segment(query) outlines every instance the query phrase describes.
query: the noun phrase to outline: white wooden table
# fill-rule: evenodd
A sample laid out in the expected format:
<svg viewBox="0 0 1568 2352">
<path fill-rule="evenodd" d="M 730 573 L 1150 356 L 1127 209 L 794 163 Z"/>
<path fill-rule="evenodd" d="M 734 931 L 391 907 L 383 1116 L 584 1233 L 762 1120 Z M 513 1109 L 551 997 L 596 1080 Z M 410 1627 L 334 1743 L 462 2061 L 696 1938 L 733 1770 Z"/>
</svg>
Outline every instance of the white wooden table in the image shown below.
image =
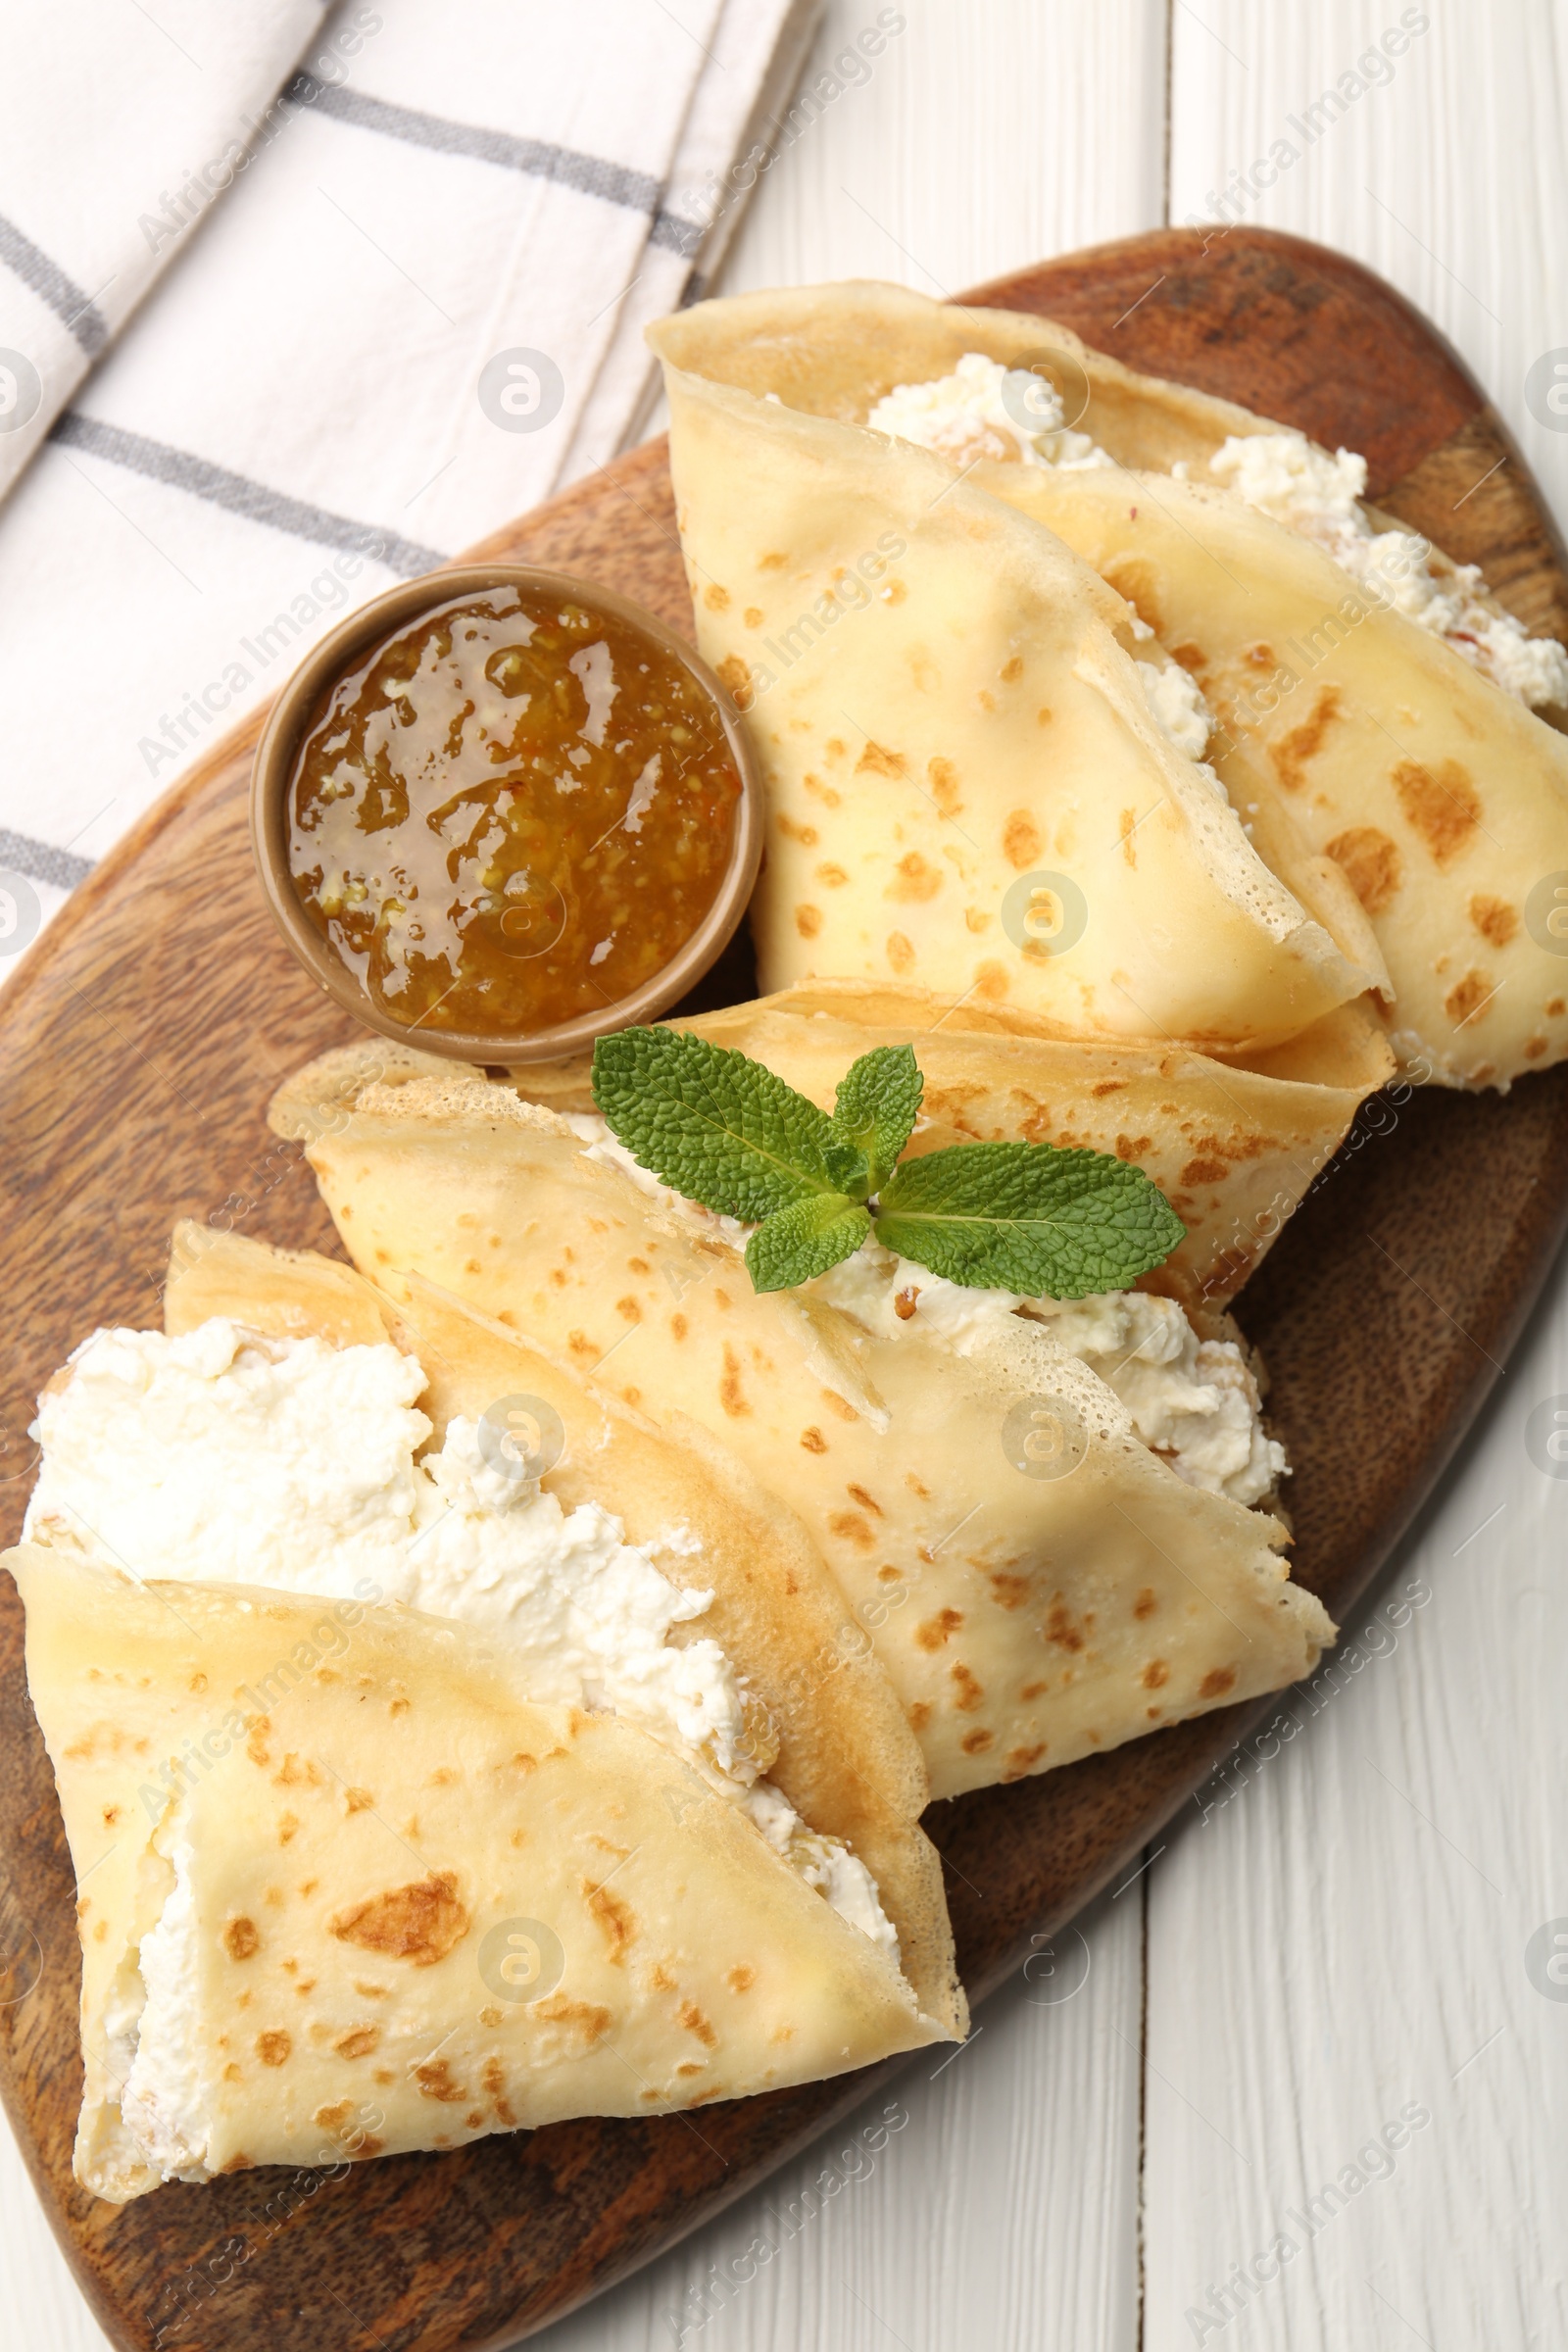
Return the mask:
<svg viewBox="0 0 1568 2352">
<path fill-rule="evenodd" d="M 1568 2345 L 1568 1992 L 1526 1965 L 1532 1936 L 1568 1911 L 1565 1489 L 1534 1467 L 1522 1436 L 1532 1406 L 1568 1387 L 1568 1296 L 1558 1279 L 1464 1455 L 1371 1608 L 1344 1629 L 1361 1669 L 1286 1742 L 1231 1777 L 1056 1953 L 986 2007 L 964 2051 L 907 2074 L 883 2145 L 875 2107 L 681 2249 L 540 2340 L 557 2352 L 636 2352 L 682 2342 L 714 2352 L 819 2345 L 831 2352 L 1168 2352 L 1198 2342 L 1267 2352 L 1514 2352 Z M 901 0 L 906 28 L 764 178 L 729 260 L 727 289 L 860 273 L 950 291 L 1069 248 L 1214 212 L 1214 196 L 1275 142 L 1402 14 L 1393 0 Z M 1522 397 L 1530 361 L 1568 339 L 1568 0 L 1428 0 L 1407 51 L 1241 216 L 1336 244 L 1380 270 L 1444 327 L 1506 416 L 1568 522 L 1568 441 L 1536 422 Z M 102 2348 L 3 2132 L 0 2135 L 0 2342 L 63 2352 Z M 815 72 L 877 13 L 871 0 L 831 0 Z M 1404 2115 L 1404 2144 L 1361 2168 L 1356 2153 Z"/>
</svg>

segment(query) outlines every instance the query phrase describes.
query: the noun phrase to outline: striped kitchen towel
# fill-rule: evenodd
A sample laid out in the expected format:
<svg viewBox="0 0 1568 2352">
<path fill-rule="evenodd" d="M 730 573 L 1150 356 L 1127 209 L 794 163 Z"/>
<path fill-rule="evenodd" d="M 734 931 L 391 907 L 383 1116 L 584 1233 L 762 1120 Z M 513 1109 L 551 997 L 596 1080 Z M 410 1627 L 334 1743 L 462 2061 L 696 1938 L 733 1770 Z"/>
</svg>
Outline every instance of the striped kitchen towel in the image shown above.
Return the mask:
<svg viewBox="0 0 1568 2352">
<path fill-rule="evenodd" d="M 216 735 L 266 695 L 344 609 L 457 551 L 627 445 L 647 412 L 653 375 L 640 330 L 710 277 L 752 176 L 731 170 L 787 109 L 823 0 L 350 0 L 324 17 L 301 0 L 161 0 L 148 9 L 85 0 L 77 10 L 24 12 L 28 88 L 10 71 L 0 118 L 0 442 L 17 474 L 0 524 L 0 978 L 93 860 Z"/>
</svg>

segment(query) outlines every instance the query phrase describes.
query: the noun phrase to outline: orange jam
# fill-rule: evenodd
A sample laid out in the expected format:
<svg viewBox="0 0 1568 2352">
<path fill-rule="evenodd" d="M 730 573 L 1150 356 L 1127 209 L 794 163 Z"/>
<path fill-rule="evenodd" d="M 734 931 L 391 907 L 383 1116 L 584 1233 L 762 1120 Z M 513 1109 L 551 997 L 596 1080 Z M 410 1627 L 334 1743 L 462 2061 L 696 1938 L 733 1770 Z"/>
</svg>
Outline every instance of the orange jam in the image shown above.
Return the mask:
<svg viewBox="0 0 1568 2352">
<path fill-rule="evenodd" d="M 695 931 L 717 894 L 727 869 L 742 782 L 713 699 L 677 659 L 628 620 L 537 591 L 508 586 L 455 598 L 385 640 L 335 684 L 296 757 L 287 802 L 290 876 L 310 919 L 385 1012 L 411 1027 L 523 1036 L 616 1003 L 660 972 Z"/>
</svg>

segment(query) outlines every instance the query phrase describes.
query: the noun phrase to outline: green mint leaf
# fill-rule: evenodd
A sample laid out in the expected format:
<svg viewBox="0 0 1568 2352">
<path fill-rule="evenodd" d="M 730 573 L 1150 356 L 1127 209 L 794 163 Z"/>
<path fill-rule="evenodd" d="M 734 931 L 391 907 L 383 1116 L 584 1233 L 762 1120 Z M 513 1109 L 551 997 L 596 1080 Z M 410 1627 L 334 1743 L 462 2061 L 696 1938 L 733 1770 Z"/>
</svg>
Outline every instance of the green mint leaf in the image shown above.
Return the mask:
<svg viewBox="0 0 1568 2352">
<path fill-rule="evenodd" d="M 864 1206 L 842 1195 L 818 1195 L 773 1213 L 760 1226 L 747 1245 L 746 1261 L 756 1292 L 769 1292 L 795 1286 L 824 1272 L 858 1250 L 870 1231 L 870 1215 Z"/>
<path fill-rule="evenodd" d="M 910 1046 L 877 1048 L 858 1059 L 838 1087 L 832 1125 L 864 1156 L 868 1169 L 868 1191 L 875 1192 L 887 1181 L 908 1142 L 922 1102 L 924 1081 Z"/>
<path fill-rule="evenodd" d="M 1130 1287 L 1139 1275 L 1160 1264 L 1187 1231 L 1155 1185 L 1138 1168 L 1097 1152 L 1000 1141 L 955 1147 L 903 1162 L 881 1195 L 873 1231 L 882 1245 L 955 1282 L 1062 1299 Z"/>
<path fill-rule="evenodd" d="M 614 1136 L 642 1165 L 678 1193 L 719 1213 L 752 1222 L 796 1203 L 845 1192 L 845 1144 L 823 1112 L 760 1062 L 700 1038 L 662 1028 L 629 1028 L 596 1041 L 593 1065 L 593 1098 Z"/>
<path fill-rule="evenodd" d="M 863 1201 L 872 1188 L 872 1170 L 864 1152 L 856 1144 L 835 1141 L 825 1145 L 823 1151 L 824 1161 L 838 1189 L 855 1200 Z"/>
</svg>

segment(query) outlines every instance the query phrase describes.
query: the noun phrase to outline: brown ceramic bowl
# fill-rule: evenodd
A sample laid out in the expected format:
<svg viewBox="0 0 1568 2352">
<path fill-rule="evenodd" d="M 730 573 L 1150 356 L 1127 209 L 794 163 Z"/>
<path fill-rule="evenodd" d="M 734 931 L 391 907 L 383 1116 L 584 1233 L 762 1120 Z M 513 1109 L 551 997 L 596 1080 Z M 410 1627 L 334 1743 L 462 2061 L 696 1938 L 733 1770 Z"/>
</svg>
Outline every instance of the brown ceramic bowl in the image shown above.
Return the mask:
<svg viewBox="0 0 1568 2352">
<path fill-rule="evenodd" d="M 482 1064 L 514 1065 L 586 1050 L 597 1036 L 655 1018 L 681 999 L 718 958 L 743 917 L 760 866 L 763 837 L 764 795 L 757 760 L 733 704 L 715 675 L 688 644 L 649 611 L 585 579 L 524 565 L 458 565 L 394 587 L 346 617 L 318 644 L 284 685 L 268 718 L 257 749 L 252 776 L 251 830 L 256 863 L 272 917 L 301 963 L 347 1011 L 378 1033 L 436 1054 Z M 456 597 L 507 586 L 539 591 L 612 613 L 680 662 L 711 700 L 742 779 L 729 864 L 717 894 L 700 925 L 668 963 L 635 992 L 610 1005 L 528 1034 L 459 1032 L 400 1023 L 375 1002 L 313 925 L 295 891 L 288 862 L 287 795 L 299 747 L 336 680 L 375 645 Z"/>
</svg>

